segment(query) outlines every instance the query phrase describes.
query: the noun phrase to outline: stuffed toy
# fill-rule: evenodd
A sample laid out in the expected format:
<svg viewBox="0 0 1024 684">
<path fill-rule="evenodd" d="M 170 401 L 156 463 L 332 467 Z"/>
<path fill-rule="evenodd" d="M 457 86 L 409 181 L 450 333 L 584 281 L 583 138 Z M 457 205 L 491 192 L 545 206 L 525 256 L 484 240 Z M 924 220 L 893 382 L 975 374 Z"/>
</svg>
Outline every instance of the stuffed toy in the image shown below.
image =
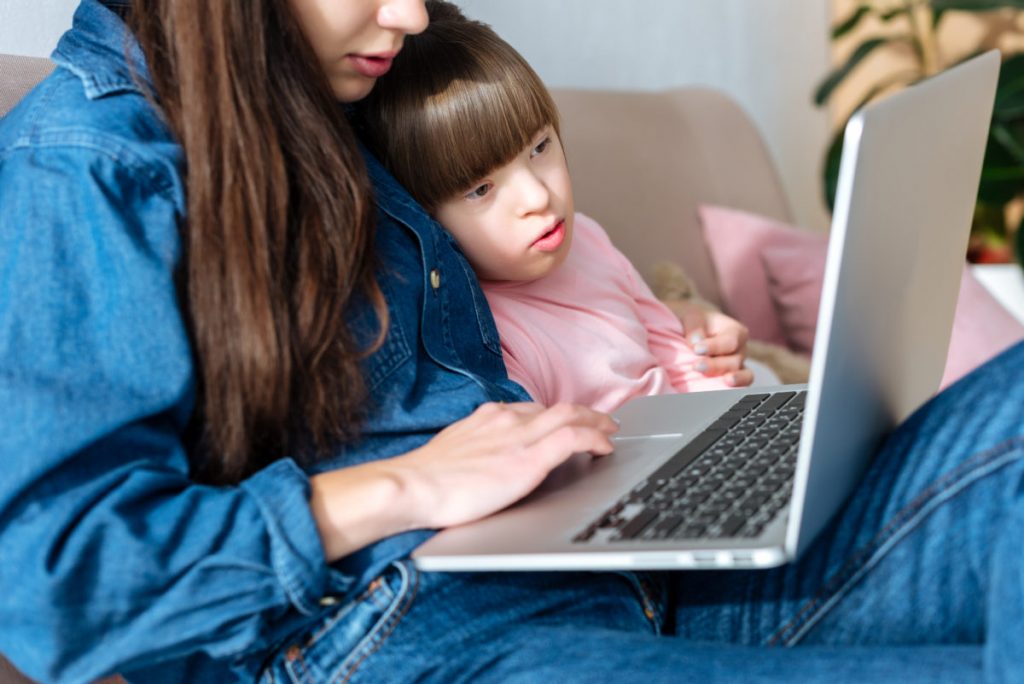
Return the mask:
<svg viewBox="0 0 1024 684">
<path fill-rule="evenodd" d="M 779 378 L 782 384 L 806 383 L 809 377 L 810 362 L 808 358 L 781 345 L 755 340 L 748 340 L 747 357 L 758 361 L 769 367 Z M 693 282 L 681 267 L 673 263 L 663 262 L 654 265 L 654 282 L 651 288 L 657 298 L 664 300 L 675 299 L 689 300 L 709 311 L 721 311 L 718 307 L 701 297 Z"/>
</svg>

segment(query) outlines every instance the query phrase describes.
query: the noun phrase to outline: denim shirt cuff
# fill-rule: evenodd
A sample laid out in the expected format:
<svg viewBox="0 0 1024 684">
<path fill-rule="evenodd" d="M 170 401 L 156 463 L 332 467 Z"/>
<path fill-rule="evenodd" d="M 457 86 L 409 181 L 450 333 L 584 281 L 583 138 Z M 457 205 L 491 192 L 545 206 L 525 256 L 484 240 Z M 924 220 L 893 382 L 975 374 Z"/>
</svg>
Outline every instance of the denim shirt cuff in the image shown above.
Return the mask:
<svg viewBox="0 0 1024 684">
<path fill-rule="evenodd" d="M 303 614 L 313 614 L 318 610 L 320 600 L 328 588 L 329 574 L 320 537 L 309 506 L 310 488 L 308 477 L 291 459 L 282 459 L 272 464 L 242 483 L 242 487 L 254 497 L 265 520 L 270 541 L 270 557 L 272 565 L 291 603 Z"/>
</svg>

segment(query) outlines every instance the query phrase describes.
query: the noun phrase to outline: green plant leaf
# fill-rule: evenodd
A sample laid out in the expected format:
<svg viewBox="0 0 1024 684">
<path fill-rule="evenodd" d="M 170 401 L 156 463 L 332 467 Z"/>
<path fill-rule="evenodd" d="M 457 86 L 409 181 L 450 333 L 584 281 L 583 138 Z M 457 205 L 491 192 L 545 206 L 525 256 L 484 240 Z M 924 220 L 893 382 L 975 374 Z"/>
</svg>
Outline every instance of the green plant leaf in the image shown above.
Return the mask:
<svg viewBox="0 0 1024 684">
<path fill-rule="evenodd" d="M 1019 195 L 1024 187 L 1024 169 L 1013 156 L 996 138 L 990 135 L 987 141 L 978 194 L 979 200 L 994 205 L 1004 205 Z"/>
<path fill-rule="evenodd" d="M 834 209 L 834 205 L 842 150 L 845 132 L 845 127 L 839 129 L 833 136 L 826 154 L 822 171 L 823 187 L 823 201 L 830 212 Z"/>
<path fill-rule="evenodd" d="M 1024 140 L 1019 135 L 1015 135 L 1015 131 L 1009 126 L 1000 122 L 994 122 L 990 129 L 990 135 L 994 141 L 1000 145 L 1023 169 L 1024 167 Z"/>
<path fill-rule="evenodd" d="M 873 8 L 869 5 L 865 4 L 860 4 L 850 17 L 832 28 L 831 39 L 836 40 L 852 31 L 860 22 L 866 16 L 874 12 Z"/>
<path fill-rule="evenodd" d="M 931 0 L 932 10 L 939 11 L 954 10 L 976 12 L 997 10 L 1007 8 L 1024 9 L 1024 0 Z"/>
<path fill-rule="evenodd" d="M 1004 60 L 1001 66 L 994 108 L 994 119 L 1000 121 L 1009 121 L 1019 119 L 1024 115 L 1024 54 L 1015 54 Z"/>
<path fill-rule="evenodd" d="M 877 48 L 894 41 L 894 38 L 886 38 L 876 37 L 866 41 L 857 47 L 845 64 L 831 72 L 820 84 L 814 95 L 814 101 L 817 106 L 822 106 L 828 99 L 837 86 L 846 78 L 853 69 Z"/>
<path fill-rule="evenodd" d="M 881 14 L 880 17 L 881 20 L 886 23 L 890 22 L 897 17 L 907 14 L 908 10 L 904 7 L 900 7 L 886 12 Z"/>
<path fill-rule="evenodd" d="M 1016 229 L 1014 242 L 1015 248 L 1014 250 L 1017 262 L 1024 268 L 1024 219 L 1023 217 Z"/>
</svg>

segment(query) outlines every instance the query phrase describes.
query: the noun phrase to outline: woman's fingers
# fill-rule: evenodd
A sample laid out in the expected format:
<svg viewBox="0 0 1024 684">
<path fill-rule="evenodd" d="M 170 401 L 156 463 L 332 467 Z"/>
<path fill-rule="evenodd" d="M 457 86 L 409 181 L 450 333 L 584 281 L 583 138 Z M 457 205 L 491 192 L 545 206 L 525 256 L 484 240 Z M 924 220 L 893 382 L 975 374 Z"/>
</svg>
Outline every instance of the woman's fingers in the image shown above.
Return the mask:
<svg viewBox="0 0 1024 684">
<path fill-rule="evenodd" d="M 618 426 L 607 414 L 595 411 L 580 405 L 561 403 L 553 406 L 533 416 L 525 428 L 523 436 L 527 442 L 538 440 L 549 434 L 566 427 L 580 428 L 582 430 L 595 430 L 605 437 L 617 431 Z"/>
<path fill-rule="evenodd" d="M 413 502 L 413 518 L 423 521 L 422 526 L 443 527 L 470 521 L 501 509 L 528 494 L 559 464 L 577 452 L 609 453 L 613 448 L 608 436 L 617 429 L 617 424 L 607 415 L 579 406 L 564 404 L 548 408 L 535 404 L 512 404 L 490 403 L 481 406 L 467 418 L 452 424 L 419 449 L 392 460 L 392 466 Z"/>
</svg>

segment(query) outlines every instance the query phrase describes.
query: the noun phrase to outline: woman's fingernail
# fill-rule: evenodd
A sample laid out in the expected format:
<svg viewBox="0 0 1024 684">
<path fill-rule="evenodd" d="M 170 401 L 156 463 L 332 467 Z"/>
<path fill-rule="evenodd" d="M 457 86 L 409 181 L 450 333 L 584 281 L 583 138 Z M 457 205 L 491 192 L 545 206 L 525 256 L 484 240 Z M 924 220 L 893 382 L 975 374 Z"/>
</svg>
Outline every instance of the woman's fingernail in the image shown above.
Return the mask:
<svg viewBox="0 0 1024 684">
<path fill-rule="evenodd" d="M 705 337 L 701 332 L 695 332 L 690 336 L 690 340 L 691 344 L 696 345 L 699 343 L 704 341 Z"/>
<path fill-rule="evenodd" d="M 725 378 L 727 385 L 735 387 L 737 384 L 737 379 L 735 375 L 731 374 Z"/>
<path fill-rule="evenodd" d="M 696 364 L 696 368 L 698 372 L 706 372 L 709 368 L 709 364 L 705 361 L 701 361 Z"/>
<path fill-rule="evenodd" d="M 704 355 L 708 353 L 708 348 L 706 344 L 696 344 L 693 349 L 696 354 L 700 355 Z"/>
</svg>

